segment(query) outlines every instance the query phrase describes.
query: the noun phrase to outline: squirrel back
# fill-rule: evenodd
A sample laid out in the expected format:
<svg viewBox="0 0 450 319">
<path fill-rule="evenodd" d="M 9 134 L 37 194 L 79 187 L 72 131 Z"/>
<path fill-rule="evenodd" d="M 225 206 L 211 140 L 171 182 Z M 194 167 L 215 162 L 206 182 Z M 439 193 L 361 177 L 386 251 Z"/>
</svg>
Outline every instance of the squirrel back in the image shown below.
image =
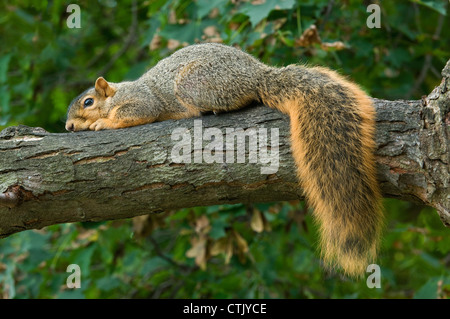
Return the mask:
<svg viewBox="0 0 450 319">
<path fill-rule="evenodd" d="M 86 91 L 72 102 L 69 108 L 66 129 L 74 131 L 88 129 L 95 130 L 120 128 L 170 119 L 177 119 L 197 116 L 206 111 L 223 112 L 241 108 L 253 102 L 259 102 L 289 115 L 290 119 L 292 152 L 297 168 L 297 174 L 306 196 L 314 210 L 314 215 L 320 226 L 322 256 L 327 265 L 340 267 L 349 276 L 362 276 L 366 268 L 375 258 L 379 244 L 383 221 L 375 164 L 374 149 L 375 112 L 370 98 L 356 85 L 329 69 L 318 67 L 311 68 L 295 65 L 279 68 L 267 66 L 248 54 L 235 48 L 215 43 L 207 43 L 188 46 L 162 60 L 134 82 L 111 83 L 101 78 L 97 79 L 95 87 Z"/>
</svg>

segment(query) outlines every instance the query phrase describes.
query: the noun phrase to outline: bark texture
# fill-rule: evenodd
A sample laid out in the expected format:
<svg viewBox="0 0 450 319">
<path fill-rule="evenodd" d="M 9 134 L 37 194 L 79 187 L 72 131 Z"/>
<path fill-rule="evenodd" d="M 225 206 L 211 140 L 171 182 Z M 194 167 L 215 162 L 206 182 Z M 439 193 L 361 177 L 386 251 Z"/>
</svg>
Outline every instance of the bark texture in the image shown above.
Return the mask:
<svg viewBox="0 0 450 319">
<path fill-rule="evenodd" d="M 290 200 L 302 197 L 302 191 L 298 185 L 289 143 L 289 118 L 280 113 L 263 106 L 249 108 L 235 112 L 175 121 L 168 121 L 130 128 L 110 131 L 67 133 L 49 133 L 42 129 L 23 126 L 5 128 L 0 134 L 0 238 L 23 230 L 40 228 L 51 224 L 81 221 L 95 221 L 125 218 L 177 208 L 241 202 L 245 203 Z M 445 225 L 450 227 L 450 151 L 450 60 L 443 71 L 443 79 L 440 85 L 420 101 L 390 101 L 374 99 L 377 112 L 377 151 L 378 173 L 383 195 L 435 207 Z M 239 152 L 236 145 L 231 152 L 229 128 L 241 128 L 249 134 L 244 164 L 238 162 Z M 271 145 L 271 132 L 279 132 L 279 163 L 277 171 L 262 175 L 261 169 L 270 165 L 264 162 L 264 152 L 276 152 L 276 145 Z M 174 138 L 178 128 L 185 128 L 185 150 L 191 147 L 188 163 L 177 163 L 173 156 L 182 142 Z M 254 137 L 269 141 L 266 149 L 258 147 L 257 153 L 253 153 L 248 145 Z M 222 152 L 210 153 L 209 146 L 223 144 Z M 222 156 L 224 163 L 208 163 L 211 156 Z M 201 122 L 204 142 L 198 142 L 198 126 Z M 209 133 L 216 136 L 213 143 L 207 138 Z M 265 127 L 268 137 L 263 135 Z"/>
</svg>

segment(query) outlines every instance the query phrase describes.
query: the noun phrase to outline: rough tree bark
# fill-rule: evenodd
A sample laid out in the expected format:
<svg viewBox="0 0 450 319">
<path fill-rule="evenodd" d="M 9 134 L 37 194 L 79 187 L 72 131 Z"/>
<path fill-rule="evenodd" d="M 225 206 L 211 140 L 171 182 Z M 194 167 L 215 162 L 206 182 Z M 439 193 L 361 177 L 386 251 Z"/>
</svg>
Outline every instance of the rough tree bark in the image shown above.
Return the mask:
<svg viewBox="0 0 450 319">
<path fill-rule="evenodd" d="M 227 128 L 257 129 L 266 128 L 270 137 L 272 129 L 279 129 L 279 168 L 270 174 L 261 174 L 261 168 L 269 164 L 261 164 L 261 149 L 256 155 L 259 163 L 253 165 L 246 156 L 245 163 L 206 163 L 204 157 L 200 164 L 194 161 L 211 141 L 204 141 L 203 146 L 194 141 L 194 119 L 164 122 L 112 131 L 49 134 L 43 129 L 23 126 L 7 128 L 0 133 L 0 238 L 28 229 L 35 229 L 58 223 L 106 220 L 131 217 L 170 209 L 226 203 L 276 201 L 297 199 L 303 195 L 295 176 L 295 168 L 290 154 L 289 119 L 280 113 L 265 107 L 255 107 L 231 113 L 201 117 L 203 129 L 214 128 L 219 129 L 225 143 Z M 450 109 L 450 60 L 443 71 L 442 83 L 420 101 L 390 101 L 374 99 L 377 112 L 377 156 L 379 179 L 384 196 L 411 201 L 436 208 L 444 224 L 450 227 L 450 175 L 449 171 Z M 171 155 L 179 141 L 172 139 L 172 133 L 179 127 L 189 129 L 192 144 L 191 163 L 176 163 Z M 268 151 L 275 151 L 276 147 L 271 148 L 269 143 Z M 256 131 L 261 139 L 263 131 Z M 237 148 L 234 153 L 235 162 L 237 158 Z M 230 150 L 229 145 L 223 150 Z"/>
</svg>

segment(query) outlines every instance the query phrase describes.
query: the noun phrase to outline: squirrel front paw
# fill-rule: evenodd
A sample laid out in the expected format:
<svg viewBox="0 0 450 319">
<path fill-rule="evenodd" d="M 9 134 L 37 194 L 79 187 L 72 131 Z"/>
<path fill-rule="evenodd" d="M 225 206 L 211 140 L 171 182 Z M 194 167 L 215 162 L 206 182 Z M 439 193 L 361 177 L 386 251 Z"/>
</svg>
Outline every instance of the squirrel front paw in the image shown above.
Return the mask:
<svg viewBox="0 0 450 319">
<path fill-rule="evenodd" d="M 89 126 L 89 130 L 97 131 L 107 129 L 112 129 L 116 128 L 116 125 L 109 119 L 103 118 L 101 118 L 97 120 Z"/>
</svg>

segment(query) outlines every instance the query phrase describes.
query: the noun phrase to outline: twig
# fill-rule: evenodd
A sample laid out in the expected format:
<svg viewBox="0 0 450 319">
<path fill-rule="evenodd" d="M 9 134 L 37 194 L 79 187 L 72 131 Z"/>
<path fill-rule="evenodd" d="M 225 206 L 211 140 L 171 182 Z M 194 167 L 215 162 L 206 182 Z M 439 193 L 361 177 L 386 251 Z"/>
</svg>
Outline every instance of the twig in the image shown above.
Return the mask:
<svg viewBox="0 0 450 319">
<path fill-rule="evenodd" d="M 431 66 L 432 66 L 432 58 L 433 58 L 432 54 L 428 53 L 425 56 L 424 64 L 423 65 L 420 73 L 412 88 L 405 94 L 405 98 L 410 98 L 418 89 L 425 79 Z M 439 39 L 440 34 L 442 30 L 444 19 L 445 18 L 443 15 L 439 15 L 439 18 L 435 32 L 432 37 L 433 41 Z"/>
<path fill-rule="evenodd" d="M 186 268 L 186 266 L 178 264 L 178 263 L 169 257 L 164 254 L 161 249 L 159 245 L 155 239 L 151 236 L 148 236 L 149 239 L 153 245 L 155 249 L 156 254 L 171 264 L 177 267 L 178 268 Z"/>
<path fill-rule="evenodd" d="M 330 1 L 329 1 L 327 6 L 326 11 L 323 17 L 322 21 L 319 26 L 319 31 L 322 31 L 328 19 L 334 5 L 335 1 L 336 0 L 332 0 Z"/>
<path fill-rule="evenodd" d="M 420 73 L 412 88 L 405 94 L 405 98 L 409 98 L 414 94 L 425 79 L 432 62 L 432 55 L 430 54 L 426 54 L 425 57 L 424 63 L 423 65 Z"/>
<path fill-rule="evenodd" d="M 105 65 L 103 69 L 98 72 L 99 76 L 106 74 L 107 72 L 114 64 L 128 49 L 134 41 L 136 37 L 136 32 L 138 24 L 137 17 L 137 4 L 136 0 L 132 1 L 132 20 L 131 25 L 129 29 L 127 37 L 124 42 L 124 43 L 120 50 L 116 52 L 116 53 L 106 65 Z"/>
</svg>

